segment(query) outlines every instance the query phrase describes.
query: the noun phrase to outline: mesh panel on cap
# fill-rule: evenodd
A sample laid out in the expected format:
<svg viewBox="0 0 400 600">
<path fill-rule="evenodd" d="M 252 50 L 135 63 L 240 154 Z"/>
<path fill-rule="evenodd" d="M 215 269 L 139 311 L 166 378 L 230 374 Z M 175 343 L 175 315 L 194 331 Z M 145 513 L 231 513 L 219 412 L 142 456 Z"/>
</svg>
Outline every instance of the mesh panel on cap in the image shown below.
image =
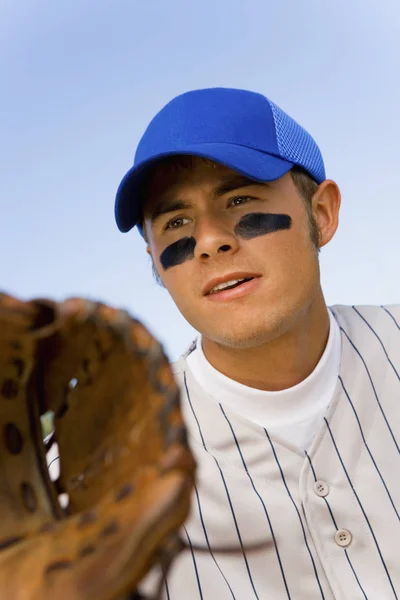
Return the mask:
<svg viewBox="0 0 400 600">
<path fill-rule="evenodd" d="M 268 100 L 271 107 L 274 119 L 276 131 L 278 147 L 282 157 L 302 167 L 307 171 L 319 182 L 325 180 L 325 172 L 324 165 L 321 153 L 317 145 L 311 136 L 299 125 L 273 102 Z"/>
</svg>

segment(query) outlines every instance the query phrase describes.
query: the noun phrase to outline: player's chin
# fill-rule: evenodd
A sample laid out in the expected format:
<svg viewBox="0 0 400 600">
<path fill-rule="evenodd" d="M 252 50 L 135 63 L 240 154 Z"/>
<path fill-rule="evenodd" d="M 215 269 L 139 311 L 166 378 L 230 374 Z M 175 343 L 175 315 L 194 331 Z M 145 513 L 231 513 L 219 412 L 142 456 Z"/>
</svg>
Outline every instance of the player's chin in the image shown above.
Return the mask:
<svg viewBox="0 0 400 600">
<path fill-rule="evenodd" d="M 207 306 L 206 310 L 200 305 L 195 313 L 192 306 L 190 312 L 186 310 L 186 318 L 193 328 L 208 338 L 222 345 L 237 348 L 251 348 L 264 343 L 274 338 L 278 323 L 276 321 L 275 315 L 279 312 L 275 306 L 271 312 L 266 301 L 249 303 L 230 303 L 228 307 L 218 303 L 214 306 Z"/>
<path fill-rule="evenodd" d="M 259 347 L 271 341 L 277 337 L 279 328 L 273 323 L 269 324 L 264 322 L 257 321 L 254 319 L 245 320 L 233 319 L 231 315 L 231 318 L 225 322 L 220 321 L 212 327 L 205 328 L 205 333 L 209 339 L 213 340 L 217 343 L 224 346 L 237 349 L 249 349 Z"/>
</svg>

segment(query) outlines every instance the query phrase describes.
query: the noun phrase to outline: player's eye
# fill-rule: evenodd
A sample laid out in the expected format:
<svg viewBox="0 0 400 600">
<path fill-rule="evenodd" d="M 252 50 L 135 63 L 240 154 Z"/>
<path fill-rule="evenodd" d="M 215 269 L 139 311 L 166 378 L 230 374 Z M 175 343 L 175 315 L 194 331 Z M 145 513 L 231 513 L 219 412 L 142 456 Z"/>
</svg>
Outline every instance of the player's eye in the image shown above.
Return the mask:
<svg viewBox="0 0 400 600">
<path fill-rule="evenodd" d="M 190 220 L 189 218 L 180 216 L 178 216 L 169 220 L 165 225 L 163 229 L 166 230 L 173 229 L 177 229 L 187 224 Z"/>
<path fill-rule="evenodd" d="M 250 201 L 255 199 L 254 197 L 250 196 L 235 196 L 230 198 L 228 202 L 228 206 L 236 206 L 244 204 L 249 202 Z"/>
</svg>

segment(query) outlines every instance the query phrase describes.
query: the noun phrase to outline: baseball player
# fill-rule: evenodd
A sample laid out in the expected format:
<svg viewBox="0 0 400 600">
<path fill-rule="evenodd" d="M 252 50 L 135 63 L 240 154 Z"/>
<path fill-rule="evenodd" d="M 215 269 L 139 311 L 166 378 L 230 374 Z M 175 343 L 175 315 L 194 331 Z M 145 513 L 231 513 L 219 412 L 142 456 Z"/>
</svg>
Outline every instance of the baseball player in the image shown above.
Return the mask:
<svg viewBox="0 0 400 600">
<path fill-rule="evenodd" d="M 137 147 L 134 164 L 122 180 L 117 193 L 115 211 L 117 225 L 123 233 L 137 226 L 145 241 L 158 279 L 167 289 L 185 319 L 198 331 L 198 337 L 173 367 L 181 388 L 183 411 L 198 470 L 191 511 L 181 534 L 187 545 L 165 579 L 164 598 L 171 600 L 329 600 L 400 599 L 400 306 L 326 306 L 320 280 L 319 250 L 331 240 L 337 229 L 341 197 L 337 184 L 326 177 L 323 159 L 314 139 L 276 104 L 260 94 L 244 90 L 217 88 L 191 91 L 172 99 L 151 121 Z M 152 573 L 143 583 L 143 593 L 152 592 Z"/>
</svg>

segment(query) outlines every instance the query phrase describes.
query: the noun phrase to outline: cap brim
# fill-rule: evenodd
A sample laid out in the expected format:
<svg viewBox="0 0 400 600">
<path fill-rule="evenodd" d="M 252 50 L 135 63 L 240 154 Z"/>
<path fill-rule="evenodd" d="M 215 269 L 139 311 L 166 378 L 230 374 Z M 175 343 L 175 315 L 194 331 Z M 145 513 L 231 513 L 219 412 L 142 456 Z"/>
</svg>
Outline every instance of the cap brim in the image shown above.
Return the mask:
<svg viewBox="0 0 400 600">
<path fill-rule="evenodd" d="M 128 171 L 122 180 L 117 191 L 115 205 L 115 217 L 118 228 L 122 232 L 127 232 L 135 226 L 140 219 L 141 209 L 141 199 L 138 193 L 141 178 L 147 169 L 166 157 L 176 155 L 190 155 L 202 157 L 223 165 L 251 179 L 262 182 L 272 181 L 281 177 L 293 167 L 293 163 L 267 153 L 242 146 L 223 143 L 213 143 L 190 146 L 183 149 L 157 154 L 150 159 L 137 164 Z"/>
</svg>

